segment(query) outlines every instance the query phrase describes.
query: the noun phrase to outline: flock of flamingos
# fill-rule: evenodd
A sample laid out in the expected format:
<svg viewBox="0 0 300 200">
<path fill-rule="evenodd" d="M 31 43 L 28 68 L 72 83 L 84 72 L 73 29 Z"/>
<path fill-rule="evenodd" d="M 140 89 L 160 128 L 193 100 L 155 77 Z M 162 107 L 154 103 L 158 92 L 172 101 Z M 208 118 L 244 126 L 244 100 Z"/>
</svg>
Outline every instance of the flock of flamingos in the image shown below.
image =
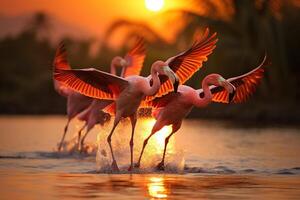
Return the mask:
<svg viewBox="0 0 300 200">
<path fill-rule="evenodd" d="M 117 56 L 112 59 L 111 64 L 111 73 L 109 73 L 92 68 L 80 69 L 72 69 L 68 63 L 66 51 L 62 43 L 58 48 L 53 62 L 54 67 L 53 71 L 54 85 L 58 93 L 67 98 L 67 112 L 68 120 L 58 150 L 61 151 L 70 120 L 76 117 L 85 122 L 78 134 L 78 140 L 79 150 L 84 149 L 84 141 L 89 131 L 97 124 L 103 125 L 109 120 L 111 115 L 115 117 L 112 129 L 107 138 L 112 158 L 111 170 L 115 171 L 119 171 L 117 163 L 111 143 L 112 136 L 116 127 L 122 118 L 130 118 L 132 129 L 130 143 L 130 152 L 131 154 L 129 170 L 140 167 L 143 153 L 149 139 L 157 132 L 165 126 L 172 125 L 172 131 L 165 139 L 165 143 L 164 150 L 161 162 L 157 165 L 157 169 L 164 170 L 164 161 L 169 138 L 180 129 L 183 120 L 189 113 L 194 106 L 201 108 L 207 106 L 210 102 L 229 103 L 239 103 L 245 101 L 255 90 L 263 76 L 267 65 L 266 56 L 258 67 L 247 73 L 240 76 L 227 79 L 218 74 L 210 74 L 203 79 L 201 89 L 195 89 L 183 84 L 197 71 L 203 66 L 203 62 L 207 61 L 207 57 L 211 54 L 216 46 L 217 38 L 216 33 L 210 34 L 208 27 L 202 36 L 197 38 L 189 49 L 164 61 L 158 60 L 152 64 L 150 76 L 145 77 L 139 76 L 144 60 L 146 51 L 142 39 L 137 40 L 133 48 L 123 57 Z M 152 108 L 152 114 L 156 121 L 149 136 L 145 140 L 138 160 L 134 165 L 133 158 L 134 132 L 137 119 L 137 111 L 141 108 Z M 116 67 L 121 67 L 122 69 L 120 76 L 116 74 Z M 81 136 L 81 132 L 86 129 L 85 135 Z"/>
</svg>

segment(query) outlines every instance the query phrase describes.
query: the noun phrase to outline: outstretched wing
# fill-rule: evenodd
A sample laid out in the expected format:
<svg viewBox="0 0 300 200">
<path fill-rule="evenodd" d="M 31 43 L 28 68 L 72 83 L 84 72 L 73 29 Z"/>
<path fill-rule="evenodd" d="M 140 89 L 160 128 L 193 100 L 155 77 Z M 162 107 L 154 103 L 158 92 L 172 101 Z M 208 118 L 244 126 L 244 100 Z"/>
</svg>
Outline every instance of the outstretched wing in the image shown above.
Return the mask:
<svg viewBox="0 0 300 200">
<path fill-rule="evenodd" d="M 54 62 L 54 71 L 53 76 L 56 81 L 58 81 L 69 88 L 86 96 L 101 99 L 105 99 L 114 100 L 124 88 L 128 86 L 128 81 L 120 77 L 101 71 L 97 70 L 93 68 L 85 69 L 69 69 L 71 68 L 66 69 L 67 63 L 66 55 L 66 51 L 63 45 L 60 45 L 57 51 L 60 56 L 61 54 L 60 62 Z"/>
<path fill-rule="evenodd" d="M 234 85 L 236 88 L 236 92 L 233 98 L 232 102 L 235 103 L 239 103 L 243 102 L 248 99 L 248 97 L 252 94 L 253 94 L 264 75 L 265 69 L 265 68 L 268 64 L 266 56 L 265 56 L 262 62 L 258 67 L 251 71 L 245 74 L 240 76 L 227 79 L 227 81 Z M 229 94 L 223 87 L 217 86 L 211 86 L 211 91 L 213 95 L 212 101 L 220 103 L 229 103 Z M 204 95 L 202 88 L 199 92 L 200 97 Z"/>
<path fill-rule="evenodd" d="M 55 55 L 53 63 L 53 66 L 56 66 L 62 69 L 70 69 L 70 67 L 68 61 L 66 60 L 67 54 L 65 50 L 64 44 L 62 43 L 60 43 Z M 70 89 L 63 85 L 59 82 L 54 79 L 53 78 L 53 82 L 55 90 L 61 95 L 67 97 L 70 93 Z"/>
<path fill-rule="evenodd" d="M 171 102 L 172 102 L 173 99 L 178 98 L 179 95 L 181 95 L 180 92 L 174 93 L 176 92 L 171 92 L 167 94 L 156 98 L 151 101 L 142 101 L 140 108 L 159 108 L 164 107 Z"/>
<path fill-rule="evenodd" d="M 124 79 L 110 74 L 105 72 L 100 71 L 93 68 L 88 68 L 90 69 L 86 69 L 60 70 L 58 69 L 54 71 L 54 78 L 68 87 L 86 96 L 93 97 L 91 98 L 106 99 L 113 100 L 117 98 L 119 94 L 124 88 L 128 86 L 128 82 Z"/>
<path fill-rule="evenodd" d="M 53 67 L 57 69 L 65 69 L 63 70 L 71 69 L 71 68 L 67 60 L 67 52 L 65 46 L 63 42 L 61 42 L 58 47 L 56 51 L 55 57 L 53 63 Z"/>
<path fill-rule="evenodd" d="M 179 78 L 180 84 L 184 84 L 190 77 L 202 67 L 203 62 L 207 61 L 207 58 L 212 52 L 216 46 L 215 45 L 217 41 L 216 32 L 209 36 L 209 29 L 207 28 L 202 38 L 195 41 L 191 48 L 184 52 L 183 52 L 176 56 L 170 58 L 166 61 L 171 69 L 176 73 Z M 161 87 L 156 95 L 147 97 L 145 101 L 149 101 L 157 97 L 164 95 L 173 90 L 173 87 L 171 82 L 166 76 L 160 75 Z"/>
<path fill-rule="evenodd" d="M 58 93 L 62 96 L 67 97 L 69 96 L 71 91 L 70 89 L 59 82 L 57 80 L 53 79 L 54 88 L 57 92 Z"/>
<path fill-rule="evenodd" d="M 133 75 L 139 75 L 143 66 L 144 61 L 146 52 L 145 48 L 145 44 L 143 39 L 141 38 L 139 38 L 136 42 L 133 48 L 127 53 L 125 57 L 124 57 L 127 63 L 127 67 L 123 68 L 124 71 L 122 73 L 123 77 L 125 77 Z"/>
</svg>

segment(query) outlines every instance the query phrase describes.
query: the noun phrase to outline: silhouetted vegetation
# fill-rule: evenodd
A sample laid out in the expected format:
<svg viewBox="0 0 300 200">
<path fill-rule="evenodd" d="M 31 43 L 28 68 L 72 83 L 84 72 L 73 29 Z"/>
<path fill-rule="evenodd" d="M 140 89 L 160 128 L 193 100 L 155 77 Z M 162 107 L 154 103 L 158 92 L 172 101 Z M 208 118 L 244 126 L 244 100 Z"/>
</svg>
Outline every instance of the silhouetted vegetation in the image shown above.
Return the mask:
<svg viewBox="0 0 300 200">
<path fill-rule="evenodd" d="M 219 40 L 216 49 L 204 66 L 187 84 L 196 88 L 200 88 L 200 82 L 204 76 L 212 72 L 219 73 L 226 77 L 235 76 L 246 72 L 258 65 L 266 51 L 273 64 L 268 68 L 266 76 L 254 96 L 249 99 L 245 104 L 235 105 L 226 105 L 214 104 L 204 110 L 194 109 L 190 117 L 234 118 L 245 120 L 289 122 L 298 122 L 300 118 L 300 107 L 297 101 L 300 97 L 300 65 L 298 56 L 300 39 L 298 35 L 300 27 L 298 23 L 300 18 L 300 9 L 289 1 L 271 0 L 260 1 L 244 0 L 208 1 L 190 1 L 195 4 L 194 8 L 201 7 L 203 11 L 191 10 L 171 10 L 161 14 L 165 17 L 175 13 L 183 20 L 187 22 L 185 27 L 178 33 L 176 42 L 168 44 L 149 26 L 140 22 L 130 21 L 122 19 L 111 25 L 107 32 L 107 37 L 118 31 L 121 26 L 129 29 L 124 40 L 129 40 L 138 35 L 143 36 L 149 41 L 147 55 L 142 75 L 147 75 L 152 62 L 158 59 L 165 59 L 176 54 L 186 48 L 191 44 L 195 31 L 208 27 L 213 31 L 217 31 Z M 8 114 L 32 114 L 65 113 L 65 99 L 54 92 L 52 81 L 52 62 L 56 47 L 49 42 L 49 38 L 41 36 L 41 32 L 52 27 L 47 26 L 47 16 L 40 12 L 23 32 L 15 37 L 7 37 L 0 40 L 0 63 L 1 67 L 0 94 L 0 112 Z M 94 41 L 89 39 L 82 41 L 74 41 L 66 37 L 64 40 L 68 49 L 70 62 L 73 67 L 92 67 L 103 66 L 102 70 L 108 71 L 111 59 L 116 55 L 123 55 L 125 51 L 124 47 L 116 52 L 112 50 L 104 43 L 96 54 L 92 56 L 88 53 Z"/>
</svg>

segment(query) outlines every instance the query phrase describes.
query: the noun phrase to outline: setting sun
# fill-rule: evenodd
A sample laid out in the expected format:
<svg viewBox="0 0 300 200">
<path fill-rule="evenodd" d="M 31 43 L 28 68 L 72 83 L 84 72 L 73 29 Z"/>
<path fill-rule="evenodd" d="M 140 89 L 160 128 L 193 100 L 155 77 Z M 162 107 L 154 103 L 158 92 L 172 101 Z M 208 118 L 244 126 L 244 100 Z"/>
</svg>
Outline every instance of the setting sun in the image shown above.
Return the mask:
<svg viewBox="0 0 300 200">
<path fill-rule="evenodd" d="M 145 4 L 147 9 L 151 11 L 157 11 L 161 10 L 164 4 L 164 0 L 145 0 Z"/>
</svg>

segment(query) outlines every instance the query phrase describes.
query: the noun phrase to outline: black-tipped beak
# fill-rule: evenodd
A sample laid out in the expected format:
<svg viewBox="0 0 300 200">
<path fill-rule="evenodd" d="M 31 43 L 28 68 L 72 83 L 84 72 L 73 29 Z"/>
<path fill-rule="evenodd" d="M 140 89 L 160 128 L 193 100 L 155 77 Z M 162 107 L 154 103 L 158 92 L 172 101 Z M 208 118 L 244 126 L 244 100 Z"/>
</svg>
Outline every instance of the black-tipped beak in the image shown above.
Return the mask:
<svg viewBox="0 0 300 200">
<path fill-rule="evenodd" d="M 175 82 L 173 84 L 174 92 L 177 93 L 179 84 L 179 80 L 177 79 L 175 79 Z"/>
<path fill-rule="evenodd" d="M 236 92 L 235 88 L 230 94 L 229 92 L 229 103 L 232 103 L 233 100 Z"/>
</svg>

